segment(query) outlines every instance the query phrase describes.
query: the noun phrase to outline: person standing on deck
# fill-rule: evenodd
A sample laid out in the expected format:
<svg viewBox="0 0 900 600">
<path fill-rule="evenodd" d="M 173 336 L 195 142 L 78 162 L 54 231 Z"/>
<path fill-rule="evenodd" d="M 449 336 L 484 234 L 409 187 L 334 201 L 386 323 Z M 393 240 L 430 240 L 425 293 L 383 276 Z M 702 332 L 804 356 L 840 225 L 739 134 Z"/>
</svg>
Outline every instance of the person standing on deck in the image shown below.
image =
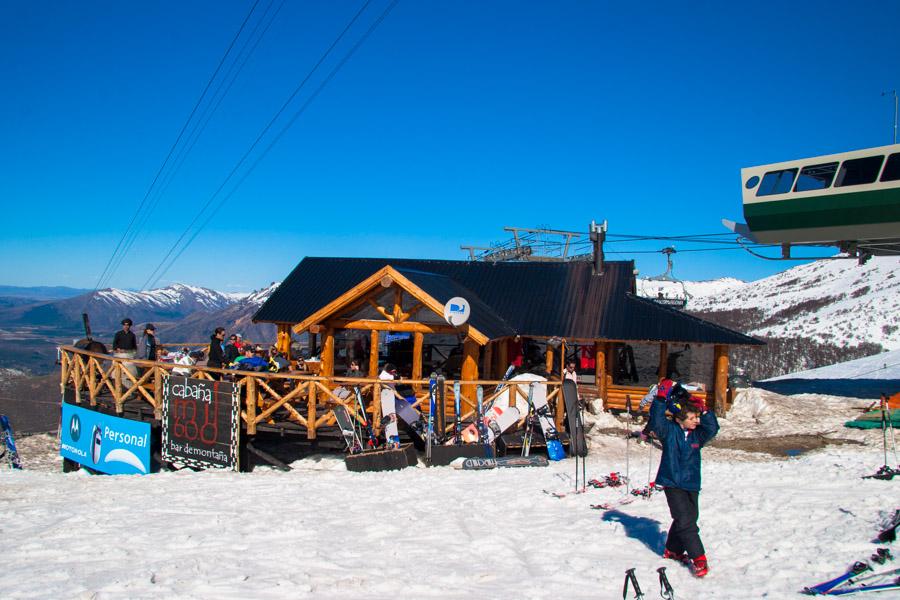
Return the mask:
<svg viewBox="0 0 900 600">
<path fill-rule="evenodd" d="M 122 329 L 115 334 L 113 342 L 113 356 L 118 358 L 135 359 L 137 352 L 137 342 L 135 334 L 131 330 L 133 323 L 130 318 L 126 318 L 121 321 Z M 123 362 L 122 367 L 135 378 L 138 376 L 137 366 L 130 362 Z M 127 375 L 123 372 L 121 375 L 121 381 L 122 385 L 128 387 L 131 382 Z"/>
<path fill-rule="evenodd" d="M 211 337 L 208 354 L 207 367 L 222 368 L 224 360 L 224 353 L 223 344 L 225 336 L 225 329 L 222 327 L 217 327 Z"/>
<path fill-rule="evenodd" d="M 651 405 L 650 426 L 663 445 L 662 457 L 655 482 L 663 487 L 673 521 L 668 533 L 663 557 L 691 564 L 695 576 L 702 577 L 708 573 L 709 569 L 704 547 L 700 538 L 697 522 L 699 517 L 699 494 L 701 487 L 701 448 L 714 438 L 720 428 L 715 414 L 707 410 L 702 399 L 691 396 L 680 387 L 681 394 L 671 394 L 668 401 L 657 396 Z M 668 407 L 674 418 L 671 422 L 664 416 Z"/>
<path fill-rule="evenodd" d="M 141 347 L 142 351 L 141 357 L 147 360 L 156 361 L 158 354 L 158 341 L 155 332 L 155 327 L 152 323 L 148 323 L 144 328 Z"/>
<path fill-rule="evenodd" d="M 574 360 L 571 360 L 566 363 L 565 369 L 563 375 L 563 380 L 570 380 L 575 383 L 577 388 L 578 383 L 576 369 L 576 364 Z"/>
<path fill-rule="evenodd" d="M 131 330 L 133 323 L 130 318 L 126 318 L 121 321 L 122 329 L 115 334 L 112 346 L 114 354 L 122 354 L 129 358 L 135 358 L 137 347 L 137 342 L 135 334 Z"/>
</svg>

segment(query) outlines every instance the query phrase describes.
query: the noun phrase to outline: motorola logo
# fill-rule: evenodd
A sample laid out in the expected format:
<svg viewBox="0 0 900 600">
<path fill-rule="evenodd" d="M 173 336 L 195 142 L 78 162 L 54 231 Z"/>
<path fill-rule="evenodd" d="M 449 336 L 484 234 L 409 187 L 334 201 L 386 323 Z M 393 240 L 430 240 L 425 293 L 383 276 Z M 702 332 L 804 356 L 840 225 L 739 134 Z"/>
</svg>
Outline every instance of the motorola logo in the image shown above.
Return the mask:
<svg viewBox="0 0 900 600">
<path fill-rule="evenodd" d="M 81 425 L 80 420 L 77 414 L 73 414 L 70 420 L 69 428 L 70 436 L 73 442 L 78 442 L 80 438 L 81 432 Z"/>
</svg>

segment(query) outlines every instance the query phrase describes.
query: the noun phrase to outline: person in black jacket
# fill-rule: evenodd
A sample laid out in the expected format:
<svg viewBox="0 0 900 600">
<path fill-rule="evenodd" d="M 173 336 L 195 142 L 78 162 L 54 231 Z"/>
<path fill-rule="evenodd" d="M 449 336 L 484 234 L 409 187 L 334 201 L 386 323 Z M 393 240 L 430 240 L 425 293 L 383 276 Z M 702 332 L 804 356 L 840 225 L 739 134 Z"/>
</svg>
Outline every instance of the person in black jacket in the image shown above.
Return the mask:
<svg viewBox="0 0 900 600">
<path fill-rule="evenodd" d="M 134 358 L 137 348 L 137 342 L 135 334 L 131 330 L 133 323 L 130 318 L 126 318 L 121 321 L 122 329 L 115 334 L 112 346 L 114 354 L 129 354 L 131 358 Z"/>
<path fill-rule="evenodd" d="M 701 487 L 701 448 L 714 438 L 719 429 L 715 413 L 706 410 L 704 401 L 698 397 L 691 396 L 679 386 L 682 397 L 671 393 L 668 400 L 658 397 L 653 400 L 650 413 L 651 428 L 663 445 L 663 452 L 655 483 L 663 487 L 673 521 L 668 533 L 663 557 L 691 564 L 696 577 L 705 577 L 709 569 L 704 547 L 700 538 L 697 522 L 699 517 L 699 494 Z M 673 414 L 674 420 L 670 421 L 664 416 L 667 409 Z"/>
<path fill-rule="evenodd" d="M 223 343 L 225 336 L 225 329 L 222 327 L 217 327 L 212 335 L 208 353 L 207 366 L 215 368 L 222 368 L 224 361 L 224 354 Z"/>
</svg>

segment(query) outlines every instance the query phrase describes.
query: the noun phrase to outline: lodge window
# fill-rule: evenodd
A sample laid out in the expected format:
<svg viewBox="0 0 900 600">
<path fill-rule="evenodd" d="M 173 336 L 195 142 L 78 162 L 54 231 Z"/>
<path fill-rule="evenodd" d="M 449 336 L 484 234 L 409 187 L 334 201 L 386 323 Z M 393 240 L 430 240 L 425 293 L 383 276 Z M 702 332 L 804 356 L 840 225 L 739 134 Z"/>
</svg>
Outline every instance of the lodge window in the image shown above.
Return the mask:
<svg viewBox="0 0 900 600">
<path fill-rule="evenodd" d="M 882 164 L 884 160 L 884 156 L 880 155 L 844 161 L 839 172 L 835 183 L 835 187 L 842 187 L 875 183 Z"/>
<path fill-rule="evenodd" d="M 797 172 L 797 168 L 791 168 L 777 171 L 767 172 L 763 178 L 756 195 L 761 196 L 780 194 L 790 192 Z"/>
<path fill-rule="evenodd" d="M 895 153 L 889 156 L 880 179 L 881 182 L 890 181 L 895 181 L 900 180 L 900 153 Z"/>
<path fill-rule="evenodd" d="M 808 166 L 801 170 L 794 188 L 794 192 L 800 192 L 818 190 L 828 188 L 831 184 L 837 171 L 838 162 Z"/>
</svg>

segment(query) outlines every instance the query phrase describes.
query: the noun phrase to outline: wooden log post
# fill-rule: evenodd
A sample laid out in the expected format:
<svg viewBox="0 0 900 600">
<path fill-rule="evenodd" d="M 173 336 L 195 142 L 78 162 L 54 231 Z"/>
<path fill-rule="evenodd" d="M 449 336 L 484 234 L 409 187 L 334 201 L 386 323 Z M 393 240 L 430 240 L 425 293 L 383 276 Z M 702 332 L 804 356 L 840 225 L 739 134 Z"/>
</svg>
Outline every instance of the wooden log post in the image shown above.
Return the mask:
<svg viewBox="0 0 900 600">
<path fill-rule="evenodd" d="M 372 330 L 370 334 L 370 344 L 369 367 L 368 376 L 373 378 L 379 375 L 378 367 L 379 357 L 378 344 L 379 346 L 379 332 L 376 330 Z"/>
<path fill-rule="evenodd" d="M 546 370 L 548 374 L 551 374 L 553 370 L 554 356 L 554 351 L 552 347 L 548 345 L 546 350 L 545 363 Z"/>
<path fill-rule="evenodd" d="M 310 380 L 307 382 L 308 386 L 307 427 L 307 440 L 316 440 L 316 419 L 317 387 L 315 381 Z"/>
<path fill-rule="evenodd" d="M 490 342 L 485 346 L 482 363 L 482 377 L 486 379 L 491 378 L 494 371 L 493 366 L 493 350 L 494 344 Z"/>
<path fill-rule="evenodd" d="M 371 421 L 373 432 L 377 436 L 381 433 L 381 404 L 380 400 L 381 388 L 381 383 L 374 383 L 372 386 L 372 400 L 370 404 L 371 408 Z"/>
<path fill-rule="evenodd" d="M 334 377 L 335 356 L 335 346 L 334 329 L 328 326 L 323 333 L 320 376 L 329 377 Z"/>
<path fill-rule="evenodd" d="M 164 377 L 166 377 L 166 371 L 157 365 L 153 367 L 154 373 L 153 377 L 154 393 L 154 401 L 155 405 L 154 410 L 154 418 L 158 420 L 162 420 L 163 391 L 163 387 Z"/>
<path fill-rule="evenodd" d="M 97 374 L 96 370 L 97 370 L 96 360 L 89 358 L 88 361 L 88 384 L 90 403 L 92 406 L 96 404 L 97 387 L 93 384 L 96 380 Z"/>
<path fill-rule="evenodd" d="M 113 369 L 114 383 L 114 400 L 115 410 L 117 414 L 122 414 L 124 411 L 124 403 L 122 399 L 123 394 L 122 389 L 122 380 L 124 368 L 122 361 L 118 359 L 114 359 Z"/>
<path fill-rule="evenodd" d="M 664 342 L 660 344 L 660 350 L 658 372 L 657 371 L 658 378 L 662 378 L 666 377 L 668 368 L 668 344 Z"/>
<path fill-rule="evenodd" d="M 595 348 L 595 359 L 596 363 L 595 368 L 596 383 L 599 397 L 605 410 L 607 410 L 609 377 L 608 372 L 610 349 L 610 344 L 607 342 L 597 342 Z"/>
<path fill-rule="evenodd" d="M 245 403 L 246 407 L 247 423 L 246 427 L 248 435 L 256 435 L 256 411 L 257 405 L 256 382 L 251 376 L 245 379 Z"/>
<path fill-rule="evenodd" d="M 562 430 L 565 417 L 565 406 L 564 397 L 562 391 L 562 386 L 560 385 L 559 392 L 556 398 L 555 409 L 555 425 L 558 430 Z M 559 370 L 560 383 L 564 380 L 565 367 L 566 361 L 566 342 L 562 341 L 559 348 L 560 352 L 560 372 Z M 547 366 L 548 378 L 552 377 L 554 365 L 554 358 L 552 348 L 548 348 Z"/>
<path fill-rule="evenodd" d="M 728 346 L 724 345 L 714 345 L 714 352 L 715 374 L 714 397 L 714 406 L 715 414 L 719 417 L 724 417 L 727 410 L 727 395 L 728 383 L 729 361 Z"/>
<path fill-rule="evenodd" d="M 461 368 L 461 379 L 465 381 L 472 381 L 478 379 L 478 358 L 480 346 L 474 340 L 467 338 L 464 343 L 463 348 L 463 352 L 464 356 Z M 476 384 L 464 384 L 461 388 L 461 392 L 466 398 L 471 399 L 475 397 L 475 390 Z"/>
<path fill-rule="evenodd" d="M 616 344 L 608 342 L 607 345 L 606 360 L 607 380 L 609 385 L 614 384 L 618 360 L 617 359 L 618 352 L 617 351 Z"/>
<path fill-rule="evenodd" d="M 508 383 L 508 407 L 515 407 L 516 405 L 518 390 L 517 384 L 513 383 Z"/>
<path fill-rule="evenodd" d="M 498 346 L 498 350 L 496 354 L 497 360 L 497 367 L 495 372 L 498 379 L 502 378 L 509 366 L 508 353 L 508 339 L 502 339 L 497 342 Z"/>
<path fill-rule="evenodd" d="M 422 378 L 424 333 L 418 332 L 413 333 L 413 346 L 412 367 L 412 371 L 411 375 L 412 379 L 417 380 Z M 414 388 L 418 389 L 419 385 Z"/>
</svg>

